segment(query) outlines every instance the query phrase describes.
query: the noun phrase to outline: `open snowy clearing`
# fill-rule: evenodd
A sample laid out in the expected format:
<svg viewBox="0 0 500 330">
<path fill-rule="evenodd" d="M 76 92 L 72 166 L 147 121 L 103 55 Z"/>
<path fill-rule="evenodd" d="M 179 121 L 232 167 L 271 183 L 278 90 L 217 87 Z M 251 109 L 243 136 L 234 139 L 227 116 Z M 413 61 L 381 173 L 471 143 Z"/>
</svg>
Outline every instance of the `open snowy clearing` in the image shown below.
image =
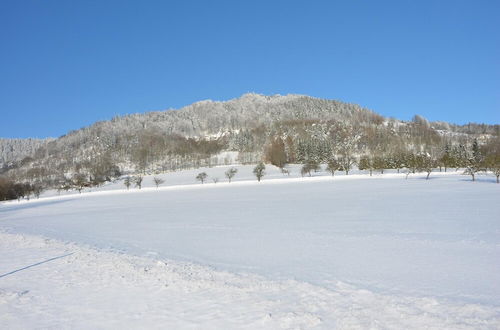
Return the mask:
<svg viewBox="0 0 500 330">
<path fill-rule="evenodd" d="M 277 171 L 262 182 L 249 181 L 186 186 L 193 173 L 180 172 L 169 174 L 171 186 L 125 191 L 121 182 L 110 186 L 108 191 L 49 197 L 27 202 L 11 202 L 0 205 L 1 244 L 0 249 L 0 275 L 68 253 L 74 253 L 0 278 L 1 324 L 31 327 L 39 318 L 47 328 L 58 323 L 71 328 L 118 327 L 123 325 L 139 327 L 170 325 L 180 327 L 312 328 L 437 328 L 498 328 L 500 323 L 500 190 L 491 177 L 473 183 L 466 177 L 452 173 L 431 175 L 430 181 L 417 174 L 405 180 L 403 175 L 329 177 L 285 178 Z M 242 179 L 246 168 L 239 167 Z M 48 241 L 30 235 L 49 237 Z M 211 170 L 223 172 L 226 168 Z"/>
<path fill-rule="evenodd" d="M 91 248 L 31 236 L 0 233 L 1 264 L 2 271 L 11 269 L 10 273 L 0 274 L 0 324 L 4 329 L 61 328 L 84 329 L 106 329 L 117 328 L 138 329 L 183 328 L 223 329 L 234 328 L 259 329 L 368 329 L 424 329 L 494 329 L 500 326 L 499 308 L 457 303 L 430 298 L 407 297 L 378 294 L 339 282 L 328 289 L 293 280 L 273 281 L 252 274 L 234 274 L 192 264 L 165 260 L 158 260 L 96 250 Z"/>
</svg>

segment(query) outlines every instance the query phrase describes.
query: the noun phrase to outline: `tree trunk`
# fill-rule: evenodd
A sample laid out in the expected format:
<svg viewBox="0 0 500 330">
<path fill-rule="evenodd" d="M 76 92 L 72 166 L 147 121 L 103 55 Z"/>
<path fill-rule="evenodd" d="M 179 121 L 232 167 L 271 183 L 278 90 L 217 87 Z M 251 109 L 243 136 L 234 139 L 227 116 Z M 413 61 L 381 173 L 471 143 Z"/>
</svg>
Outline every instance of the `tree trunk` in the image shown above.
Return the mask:
<svg viewBox="0 0 500 330">
<path fill-rule="evenodd" d="M 499 179 L 500 175 L 498 175 L 496 176 L 497 182 L 498 183 L 500 183 Z"/>
<path fill-rule="evenodd" d="M 431 173 L 432 172 L 428 172 L 426 179 L 427 180 L 428 180 Z"/>
</svg>

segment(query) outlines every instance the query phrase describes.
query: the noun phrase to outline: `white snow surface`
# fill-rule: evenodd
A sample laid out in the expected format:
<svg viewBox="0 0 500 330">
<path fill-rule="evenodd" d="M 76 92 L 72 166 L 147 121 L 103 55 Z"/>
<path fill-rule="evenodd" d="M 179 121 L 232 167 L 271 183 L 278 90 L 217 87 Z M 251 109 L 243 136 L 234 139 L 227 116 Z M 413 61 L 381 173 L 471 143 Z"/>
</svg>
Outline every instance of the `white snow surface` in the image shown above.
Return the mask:
<svg viewBox="0 0 500 330">
<path fill-rule="evenodd" d="M 192 184 L 196 171 L 170 173 L 163 176 L 167 181 L 164 187 L 124 190 L 121 182 L 87 193 L 45 197 L 33 201 L 0 203 L 0 328 L 220 328 L 417 329 L 499 329 L 500 323 L 500 188 L 491 177 L 481 177 L 477 183 L 455 173 L 433 173 L 428 181 L 424 175 L 411 175 L 407 181 L 399 174 L 338 176 L 284 177 L 271 167 L 262 182 L 250 181 L 252 167 L 238 166 L 240 181 L 199 184 Z M 228 167 L 206 169 L 208 174 L 223 179 L 223 173 Z"/>
<path fill-rule="evenodd" d="M 82 329 L 229 329 L 233 328 L 250 329 L 398 329 L 407 328 L 424 329 L 493 329 L 500 327 L 499 308 L 474 304 L 454 303 L 437 299 L 378 294 L 336 281 L 329 289 L 294 280 L 273 281 L 253 274 L 235 274 L 189 263 L 131 256 L 28 235 L 16 235 L 1 232 L 0 241 L 2 271 L 11 270 L 0 277 L 0 325 L 5 329 L 61 328 Z"/>
</svg>

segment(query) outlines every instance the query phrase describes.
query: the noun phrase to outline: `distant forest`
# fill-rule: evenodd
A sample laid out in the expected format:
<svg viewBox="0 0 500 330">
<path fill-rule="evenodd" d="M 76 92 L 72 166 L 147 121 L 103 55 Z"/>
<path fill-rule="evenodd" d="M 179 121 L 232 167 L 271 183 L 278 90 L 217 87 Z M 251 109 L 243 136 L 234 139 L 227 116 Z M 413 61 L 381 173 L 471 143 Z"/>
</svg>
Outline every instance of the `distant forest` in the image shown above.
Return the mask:
<svg viewBox="0 0 500 330">
<path fill-rule="evenodd" d="M 301 95 L 267 96 L 256 94 L 246 94 L 239 98 L 224 102 L 201 101 L 180 109 L 121 116 L 70 132 L 56 139 L 0 139 L 0 200 L 21 197 L 27 194 L 37 195 L 44 189 L 65 187 L 69 189 L 77 185 L 98 185 L 117 178 L 124 174 L 152 174 L 183 169 L 236 163 L 254 164 L 262 161 L 284 168 L 291 163 L 298 163 L 313 167 L 319 164 L 328 164 L 329 169 L 348 172 L 353 166 L 370 171 L 388 169 L 424 171 L 429 168 L 463 168 L 468 171 L 493 170 L 498 166 L 500 125 L 473 124 L 457 125 L 444 122 L 431 122 L 417 115 L 409 122 L 381 116 L 370 110 L 356 105 L 333 100 L 326 100 Z"/>
</svg>

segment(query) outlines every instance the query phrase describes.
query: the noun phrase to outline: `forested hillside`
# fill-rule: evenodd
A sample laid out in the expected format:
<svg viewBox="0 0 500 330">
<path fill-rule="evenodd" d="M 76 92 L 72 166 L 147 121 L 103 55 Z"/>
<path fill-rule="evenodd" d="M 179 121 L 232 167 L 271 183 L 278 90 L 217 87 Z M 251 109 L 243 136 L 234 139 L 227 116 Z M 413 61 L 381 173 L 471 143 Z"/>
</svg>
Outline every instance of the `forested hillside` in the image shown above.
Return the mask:
<svg viewBox="0 0 500 330">
<path fill-rule="evenodd" d="M 33 157 L 35 153 L 40 147 L 45 146 L 54 139 L 35 139 L 31 138 L 23 139 L 14 139 L 0 138 L 0 173 L 7 170 L 10 166 L 14 166 L 23 159 Z"/>
<path fill-rule="evenodd" d="M 328 163 L 330 171 L 347 171 L 354 166 L 371 170 L 389 168 L 409 168 L 413 171 L 427 167 L 467 167 L 466 160 L 473 157 L 473 144 L 484 152 L 497 149 L 500 125 L 471 124 L 460 126 L 442 122 L 430 122 L 417 115 L 409 122 L 385 118 L 368 109 L 352 104 L 300 95 L 272 95 L 246 94 L 239 98 L 224 102 L 201 101 L 177 110 L 160 111 L 116 117 L 108 121 L 101 121 L 52 140 L 0 140 L 0 163 L 5 181 L 48 187 L 72 186 L 76 180 L 89 185 L 98 185 L 126 173 L 154 173 L 179 169 L 233 163 L 255 163 L 262 161 L 282 167 L 289 163 L 317 164 Z"/>
</svg>

